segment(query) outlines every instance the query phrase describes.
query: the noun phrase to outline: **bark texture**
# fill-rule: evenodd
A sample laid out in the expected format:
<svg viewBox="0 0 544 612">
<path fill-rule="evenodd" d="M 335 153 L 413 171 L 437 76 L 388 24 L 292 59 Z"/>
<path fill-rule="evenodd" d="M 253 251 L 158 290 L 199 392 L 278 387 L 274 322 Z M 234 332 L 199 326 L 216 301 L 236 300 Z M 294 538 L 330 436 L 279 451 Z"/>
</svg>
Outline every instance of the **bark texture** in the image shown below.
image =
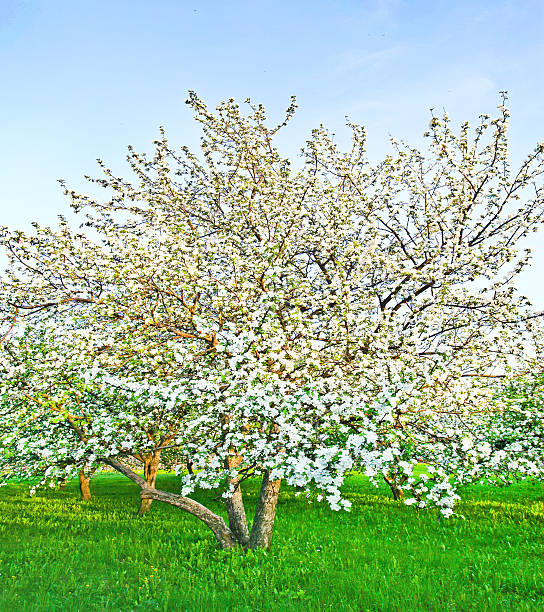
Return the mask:
<svg viewBox="0 0 544 612">
<path fill-rule="evenodd" d="M 89 483 L 90 479 L 90 476 L 86 476 L 84 470 L 80 470 L 78 475 L 79 485 L 81 495 L 81 499 L 85 501 L 91 500 L 91 495 Z"/>
<path fill-rule="evenodd" d="M 188 512 L 202 521 L 212 530 L 221 548 L 232 548 L 237 546 L 238 542 L 235 535 L 226 523 L 223 518 L 217 515 L 196 501 L 183 496 L 148 488 L 142 488 L 141 495 L 141 499 L 154 499 L 165 502 L 178 507 Z"/>
<path fill-rule="evenodd" d="M 249 540 L 249 548 L 253 549 L 260 548 L 268 549 L 270 547 L 273 531 L 278 497 L 281 484 L 281 480 L 270 480 L 270 472 L 268 471 L 264 474 L 257 505 L 255 515 Z"/>
<path fill-rule="evenodd" d="M 230 529 L 235 535 L 239 543 L 243 548 L 247 548 L 249 541 L 249 533 L 246 515 L 240 483 L 240 478 L 227 476 L 227 490 L 233 490 L 232 496 L 226 499 L 226 506 Z M 227 459 L 227 468 L 232 469 L 237 468 L 240 464 L 242 460 L 240 455 L 235 454 Z"/>
<path fill-rule="evenodd" d="M 149 453 L 144 457 L 144 478 L 149 488 L 154 488 L 159 467 L 161 451 L 160 450 Z M 142 497 L 138 513 L 141 515 L 146 514 L 149 510 L 152 503 L 152 499 L 143 499 Z"/>
<path fill-rule="evenodd" d="M 237 538 L 222 517 L 218 516 L 201 504 L 189 498 L 149 487 L 145 479 L 138 475 L 125 465 L 111 457 L 103 460 L 103 461 L 124 475 L 135 483 L 142 489 L 141 494 L 141 499 L 153 499 L 174 505 L 188 512 L 202 521 L 212 530 L 221 548 L 230 548 L 238 546 Z"/>
</svg>

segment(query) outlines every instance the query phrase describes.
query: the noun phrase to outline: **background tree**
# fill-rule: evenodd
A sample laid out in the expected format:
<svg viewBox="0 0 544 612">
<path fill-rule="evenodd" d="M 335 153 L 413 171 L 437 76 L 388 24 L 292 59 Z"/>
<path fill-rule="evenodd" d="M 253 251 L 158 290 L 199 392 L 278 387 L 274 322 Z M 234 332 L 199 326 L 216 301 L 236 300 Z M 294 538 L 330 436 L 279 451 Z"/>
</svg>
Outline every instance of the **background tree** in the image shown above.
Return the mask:
<svg viewBox="0 0 544 612">
<path fill-rule="evenodd" d="M 5 458 L 4 473 L 17 473 L 25 477 L 43 477 L 43 482 L 65 481 L 77 474 L 82 499 L 91 499 L 89 480 L 99 465 L 91 447 L 86 449 L 80 444 L 96 436 L 96 420 L 100 419 L 101 426 L 122 430 L 124 438 L 132 439 L 131 434 L 141 438 L 141 446 L 124 446 L 133 452 L 127 454 L 132 464 L 141 464 L 147 484 L 154 487 L 162 448 L 172 434 L 172 424 L 175 414 L 169 414 L 166 420 L 163 411 L 153 411 L 153 407 L 141 401 L 130 390 L 128 400 L 116 389 L 110 389 L 106 396 L 98 387 L 90 385 L 75 357 L 69 328 L 63 331 L 36 330 L 29 328 L 24 335 L 5 341 L 0 370 L 7 385 L 3 390 L 2 422 L 6 424 L 6 433 L 2 438 L 5 448 L 12 448 Z M 151 500 L 141 500 L 139 513 L 144 515 L 149 509 Z M 132 407 L 130 417 L 122 412 Z M 77 353 L 77 359 L 81 361 L 82 355 Z"/>
</svg>

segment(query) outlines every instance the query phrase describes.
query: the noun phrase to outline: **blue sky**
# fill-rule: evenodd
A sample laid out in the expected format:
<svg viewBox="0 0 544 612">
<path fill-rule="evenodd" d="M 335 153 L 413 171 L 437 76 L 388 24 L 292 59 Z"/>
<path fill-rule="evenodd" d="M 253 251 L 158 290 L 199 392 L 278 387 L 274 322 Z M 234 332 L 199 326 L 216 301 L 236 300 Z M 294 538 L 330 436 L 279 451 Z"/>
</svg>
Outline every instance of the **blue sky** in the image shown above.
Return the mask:
<svg viewBox="0 0 544 612">
<path fill-rule="evenodd" d="M 123 175 L 126 144 L 148 151 L 160 125 L 165 125 L 172 144 L 198 145 L 198 131 L 184 102 L 188 89 L 193 89 L 212 106 L 226 97 L 251 98 L 266 105 L 273 120 L 279 117 L 294 93 L 301 108 L 282 138 L 283 151 L 294 155 L 312 128 L 321 122 L 337 133 L 339 140 L 347 137 L 344 116 L 368 127 L 370 157 L 377 159 L 388 151 L 389 134 L 420 146 L 429 118 L 429 108 L 446 109 L 454 121 L 475 120 L 481 112 L 493 113 L 502 89 L 510 92 L 512 161 L 519 161 L 544 135 L 544 2 L 540 0 L 507 1 L 375 0 L 364 1 L 278 0 L 273 1 L 97 0 L 0 0 L 0 71 L 2 82 L 0 101 L 0 224 L 27 229 L 31 220 L 52 224 L 68 207 L 56 180 L 63 177 L 76 190 L 86 191 L 83 174 L 94 174 L 98 156 Z M 544 309 L 544 237 L 544 233 L 529 240 L 534 252 L 534 267 L 522 277 L 520 286 L 539 309 Z"/>
</svg>

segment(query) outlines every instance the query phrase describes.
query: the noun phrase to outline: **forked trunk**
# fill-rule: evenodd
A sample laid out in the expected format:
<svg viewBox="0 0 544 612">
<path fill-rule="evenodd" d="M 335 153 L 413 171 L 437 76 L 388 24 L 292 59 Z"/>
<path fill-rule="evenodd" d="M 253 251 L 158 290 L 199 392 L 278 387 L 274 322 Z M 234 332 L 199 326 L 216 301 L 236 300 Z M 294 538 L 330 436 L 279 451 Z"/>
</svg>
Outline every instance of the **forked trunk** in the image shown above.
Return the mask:
<svg viewBox="0 0 544 612">
<path fill-rule="evenodd" d="M 91 495 L 89 483 L 90 479 L 90 475 L 86 477 L 84 470 L 80 470 L 78 475 L 79 485 L 81 495 L 81 499 L 85 501 L 91 500 Z"/>
<path fill-rule="evenodd" d="M 266 471 L 263 478 L 252 528 L 249 540 L 249 548 L 253 549 L 262 548 L 266 550 L 270 547 L 273 531 L 278 497 L 281 484 L 281 480 L 270 480 L 270 472 Z"/>
<path fill-rule="evenodd" d="M 153 499 L 165 502 L 178 507 L 188 512 L 202 521 L 212 530 L 219 544 L 222 549 L 230 548 L 234 548 L 238 546 L 238 542 L 235 535 L 226 523 L 223 518 L 217 515 L 201 504 L 191 499 L 186 497 L 155 489 L 143 488 L 141 494 L 141 499 Z"/>
<path fill-rule="evenodd" d="M 124 475 L 138 485 L 141 489 L 141 499 L 155 499 L 178 507 L 188 512 L 202 521 L 212 530 L 221 548 L 232 548 L 238 546 L 238 542 L 235 536 L 222 517 L 218 516 L 201 504 L 189 498 L 148 487 L 147 483 L 142 477 L 135 473 L 127 466 L 118 461 L 113 456 L 102 460 L 106 463 Z"/>
<path fill-rule="evenodd" d="M 247 548 L 249 541 L 249 533 L 240 482 L 240 478 L 227 476 L 227 489 L 232 492 L 232 496 L 226 499 L 226 506 L 230 528 L 243 548 Z M 240 465 L 242 458 L 237 454 L 228 458 L 226 466 L 230 469 L 234 469 Z"/>
<path fill-rule="evenodd" d="M 161 450 L 145 455 L 144 460 L 144 478 L 147 484 L 150 488 L 154 488 L 159 467 Z M 138 514 L 142 515 L 148 512 L 152 503 L 152 499 L 143 499 L 142 497 L 139 509 Z"/>
<path fill-rule="evenodd" d="M 193 499 L 163 491 L 150 487 L 144 479 L 113 457 L 102 460 L 130 479 L 141 488 L 141 499 L 155 499 L 178 507 L 188 512 L 202 521 L 211 529 L 222 549 L 238 547 L 241 543 L 231 527 L 226 523 L 224 519 Z M 252 529 L 249 539 L 249 548 L 255 549 L 260 548 L 268 549 L 271 542 L 277 503 L 281 480 L 270 480 L 270 474 L 267 470 L 264 475 Z M 233 520 L 233 527 L 237 523 Z M 239 504 L 235 507 L 240 509 Z"/>
</svg>

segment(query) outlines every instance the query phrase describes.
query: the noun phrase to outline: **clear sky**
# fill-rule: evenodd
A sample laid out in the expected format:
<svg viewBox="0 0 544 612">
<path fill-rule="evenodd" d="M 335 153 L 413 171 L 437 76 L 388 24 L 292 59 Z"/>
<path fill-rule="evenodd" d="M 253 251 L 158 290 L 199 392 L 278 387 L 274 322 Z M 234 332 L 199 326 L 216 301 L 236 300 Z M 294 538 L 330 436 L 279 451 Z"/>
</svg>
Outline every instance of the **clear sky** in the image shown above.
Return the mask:
<svg viewBox="0 0 544 612">
<path fill-rule="evenodd" d="M 100 156 L 121 175 L 126 173 L 124 158 L 126 145 L 131 144 L 138 150 L 148 150 L 160 124 L 165 126 L 172 144 L 197 145 L 198 132 L 184 103 L 188 89 L 194 89 L 210 106 L 227 97 L 262 101 L 276 120 L 295 93 L 301 108 L 281 140 L 286 153 L 295 154 L 312 127 L 322 122 L 336 132 L 340 140 L 347 137 L 344 116 L 368 127 L 370 158 L 377 159 L 388 151 L 389 134 L 420 146 L 429 118 L 429 108 L 446 109 L 454 121 L 475 120 L 480 112 L 494 113 L 501 89 L 510 91 L 512 161 L 518 161 L 544 138 L 544 0 L 293 0 L 255 1 L 227 0 L 0 0 L 0 182 L 0 224 L 27 229 L 31 220 L 51 224 L 68 206 L 56 180 L 64 177 L 71 187 L 85 192 L 84 174 L 95 174 L 95 159 Z M 534 267 L 522 277 L 520 287 L 539 309 L 544 309 L 544 232 L 529 240 L 534 252 Z"/>
</svg>

